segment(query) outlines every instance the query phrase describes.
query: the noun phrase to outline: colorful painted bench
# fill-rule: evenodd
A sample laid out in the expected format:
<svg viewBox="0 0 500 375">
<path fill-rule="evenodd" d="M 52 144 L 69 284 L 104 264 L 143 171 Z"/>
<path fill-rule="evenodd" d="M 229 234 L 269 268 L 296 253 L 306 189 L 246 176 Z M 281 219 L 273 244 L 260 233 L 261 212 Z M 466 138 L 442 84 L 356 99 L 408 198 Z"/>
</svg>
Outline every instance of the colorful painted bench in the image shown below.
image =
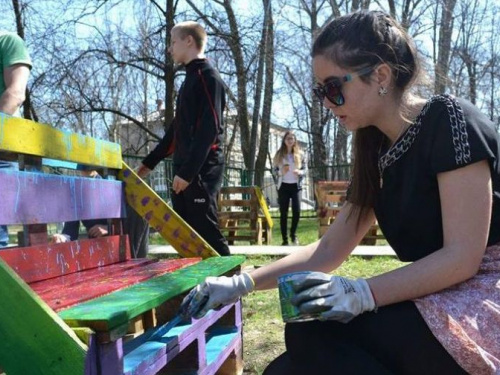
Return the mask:
<svg viewBox="0 0 500 375">
<path fill-rule="evenodd" d="M 207 314 L 203 319 L 184 322 L 162 336 L 154 334 L 175 315 L 184 294 L 206 277 L 237 272 L 244 257 L 220 257 L 160 199 L 122 162 L 119 145 L 55 129 L 49 126 L 0 114 L 0 152 L 11 160 L 19 160 L 20 171 L 0 169 L 0 224 L 24 225 L 19 246 L 0 250 L 0 366 L 8 375 L 65 374 L 107 375 L 122 374 L 238 374 L 242 372 L 241 343 L 241 302 Z M 163 260 L 131 258 L 128 237 L 123 234 L 121 220 L 124 216 L 124 194 L 132 206 L 163 234 L 184 258 Z M 98 218 L 107 218 L 111 235 L 95 239 L 85 239 L 59 244 L 48 244 L 47 223 Z M 94 179 L 46 173 L 41 158 L 47 158 L 103 168 L 105 179 Z M 126 182 L 116 180 L 117 175 Z"/>
<path fill-rule="evenodd" d="M 266 202 L 261 190 L 258 186 L 234 186 L 232 187 L 222 187 L 218 198 L 219 218 L 219 222 L 221 230 L 225 235 L 228 241 L 231 246 L 236 241 L 248 241 L 252 244 L 262 245 L 263 243 L 271 245 L 273 221 L 268 210 Z"/>
</svg>

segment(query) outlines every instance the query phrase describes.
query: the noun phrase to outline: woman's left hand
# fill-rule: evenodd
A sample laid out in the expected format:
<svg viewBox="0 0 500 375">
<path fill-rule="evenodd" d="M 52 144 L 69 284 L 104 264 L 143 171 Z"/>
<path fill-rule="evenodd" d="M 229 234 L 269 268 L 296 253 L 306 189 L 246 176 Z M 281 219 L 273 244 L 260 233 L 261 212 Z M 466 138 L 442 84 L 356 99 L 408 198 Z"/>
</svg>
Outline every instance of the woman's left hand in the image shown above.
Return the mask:
<svg viewBox="0 0 500 375">
<path fill-rule="evenodd" d="M 376 304 L 369 286 L 366 280 L 361 278 L 354 280 L 318 272 L 312 272 L 292 281 L 293 288 L 296 295 L 291 299 L 292 304 L 296 305 L 302 314 L 309 314 L 320 313 L 320 320 L 336 320 L 344 323 L 348 322 L 361 313 L 368 311 L 372 311 L 376 309 Z"/>
</svg>

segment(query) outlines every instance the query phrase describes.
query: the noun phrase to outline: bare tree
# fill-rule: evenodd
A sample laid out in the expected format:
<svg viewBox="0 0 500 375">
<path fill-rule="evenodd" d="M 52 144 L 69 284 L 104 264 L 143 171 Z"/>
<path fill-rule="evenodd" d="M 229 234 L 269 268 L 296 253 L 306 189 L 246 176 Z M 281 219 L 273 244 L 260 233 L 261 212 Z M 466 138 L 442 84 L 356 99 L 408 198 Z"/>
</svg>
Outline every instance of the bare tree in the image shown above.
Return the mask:
<svg viewBox="0 0 500 375">
<path fill-rule="evenodd" d="M 438 47 L 437 62 L 435 66 L 435 83 L 434 90 L 436 94 L 443 93 L 445 92 L 447 85 L 447 76 L 449 68 L 451 49 L 451 45 L 454 20 L 453 14 L 456 3 L 456 0 L 441 0 L 442 11 L 441 14 L 441 22 L 439 28 L 439 34 Z"/>
</svg>

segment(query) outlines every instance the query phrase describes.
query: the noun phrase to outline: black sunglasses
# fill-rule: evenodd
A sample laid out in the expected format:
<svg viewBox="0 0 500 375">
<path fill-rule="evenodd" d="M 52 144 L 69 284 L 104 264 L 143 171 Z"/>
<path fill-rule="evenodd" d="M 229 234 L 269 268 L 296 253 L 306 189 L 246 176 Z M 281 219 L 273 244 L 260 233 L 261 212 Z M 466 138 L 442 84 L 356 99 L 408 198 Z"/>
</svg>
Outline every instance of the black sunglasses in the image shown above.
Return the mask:
<svg viewBox="0 0 500 375">
<path fill-rule="evenodd" d="M 342 77 L 334 77 L 327 80 L 324 85 L 318 83 L 313 89 L 314 94 L 317 96 L 321 103 L 325 102 L 324 101 L 325 97 L 336 106 L 341 106 L 345 103 L 345 99 L 343 95 L 341 90 L 343 83 L 350 82 L 356 76 L 360 76 L 365 75 L 372 72 L 375 68 L 374 66 L 370 66 L 361 69 L 355 72 L 347 74 Z"/>
</svg>

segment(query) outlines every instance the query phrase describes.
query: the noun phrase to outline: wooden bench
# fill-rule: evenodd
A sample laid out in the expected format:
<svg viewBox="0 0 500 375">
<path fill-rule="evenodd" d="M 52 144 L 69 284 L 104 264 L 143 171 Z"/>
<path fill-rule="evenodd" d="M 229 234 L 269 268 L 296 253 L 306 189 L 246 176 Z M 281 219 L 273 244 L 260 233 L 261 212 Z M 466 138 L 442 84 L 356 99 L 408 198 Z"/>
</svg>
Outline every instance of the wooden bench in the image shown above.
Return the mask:
<svg viewBox="0 0 500 375">
<path fill-rule="evenodd" d="M 319 224 L 319 238 L 321 238 L 326 232 L 331 224 L 335 219 L 338 213 L 345 202 L 348 185 L 348 181 L 319 181 L 315 183 L 315 191 L 317 202 L 317 213 Z M 376 245 L 376 241 L 384 238 L 380 231 L 378 224 L 375 222 L 368 231 L 360 244 L 363 245 Z"/>
<path fill-rule="evenodd" d="M 219 222 L 221 230 L 226 237 L 230 245 L 234 245 L 234 241 L 248 241 L 252 244 L 262 245 L 263 243 L 267 244 L 271 244 L 273 222 L 267 207 L 263 194 L 258 186 L 238 186 L 236 187 L 222 187 L 218 198 Z"/>
<path fill-rule="evenodd" d="M 186 321 L 164 335 L 155 335 L 175 314 L 184 295 L 206 277 L 238 272 L 244 256 L 219 257 L 188 227 L 179 226 L 178 217 L 166 215 L 164 203 L 139 194 L 143 185 L 122 163 L 119 145 L 55 129 L 49 126 L 0 114 L 0 151 L 5 152 L 10 159 L 20 161 L 20 171 L 0 170 L 0 184 L 2 191 L 0 202 L 0 224 L 23 225 L 22 246 L 0 250 L 0 339 L 0 366 L 8 375 L 45 374 L 63 375 L 168 374 L 238 374 L 242 373 L 241 312 L 240 302 L 210 313 L 203 319 Z M 163 217 L 162 233 L 167 236 L 181 253 L 192 257 L 166 260 L 132 259 L 127 236 L 123 234 L 121 223 L 124 213 L 124 189 L 138 201 L 128 203 L 147 208 L 147 219 L 151 222 Z M 59 244 L 48 244 L 47 223 L 108 217 L 110 235 L 96 239 L 86 239 Z M 103 180 L 43 173 L 42 157 L 89 165 L 105 169 Z M 28 172 L 30 162 L 36 165 L 36 172 Z M 126 181 L 127 189 L 115 176 L 122 176 Z"/>
</svg>

